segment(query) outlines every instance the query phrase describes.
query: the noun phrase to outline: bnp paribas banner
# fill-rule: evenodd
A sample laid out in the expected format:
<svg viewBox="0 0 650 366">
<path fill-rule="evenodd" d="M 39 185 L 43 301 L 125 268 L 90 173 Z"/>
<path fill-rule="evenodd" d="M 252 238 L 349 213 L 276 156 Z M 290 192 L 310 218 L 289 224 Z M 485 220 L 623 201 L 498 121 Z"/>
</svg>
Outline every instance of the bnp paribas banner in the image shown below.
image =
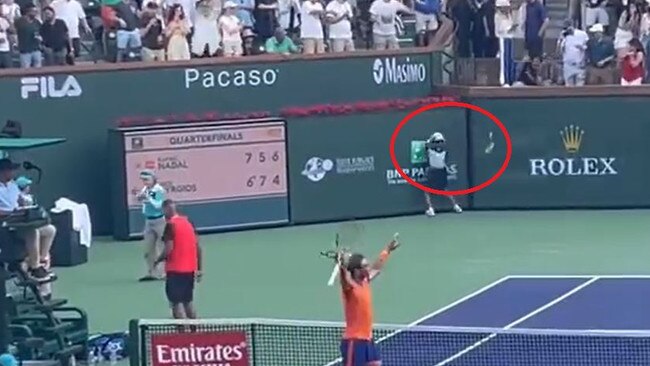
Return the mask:
<svg viewBox="0 0 650 366">
<path fill-rule="evenodd" d="M 398 173 L 392 164 L 389 153 L 389 143 L 393 130 L 409 111 L 334 117 L 316 117 L 288 121 L 289 194 L 292 221 L 298 223 L 373 217 L 411 213 L 423 213 L 426 207 L 423 192 L 407 183 Z M 445 135 L 450 159 L 448 177 L 450 190 L 467 189 L 467 146 L 465 113 L 460 108 L 425 112 L 412 119 L 400 130 L 395 147 L 395 154 L 404 172 L 417 182 L 427 185 L 425 170 L 420 161 L 417 146 L 434 132 L 440 132 Z M 451 208 L 448 199 L 437 196 L 436 207 L 444 209 Z M 464 206 L 467 202 L 466 197 L 458 197 Z"/>
<path fill-rule="evenodd" d="M 507 170 L 497 182 L 474 195 L 473 203 L 476 208 L 519 208 L 592 207 L 596 208 L 644 206 L 650 204 L 650 171 L 647 167 L 650 150 L 648 139 L 650 131 L 645 104 L 650 100 L 641 101 L 636 98 L 566 98 L 562 99 L 521 99 L 477 101 L 478 105 L 490 111 L 498 117 L 509 130 L 513 146 L 512 159 Z M 483 181 L 496 172 L 503 159 L 506 151 L 503 136 L 494 125 L 481 116 L 472 113 L 469 125 L 471 139 L 472 165 L 472 177 L 475 183 Z"/>
</svg>

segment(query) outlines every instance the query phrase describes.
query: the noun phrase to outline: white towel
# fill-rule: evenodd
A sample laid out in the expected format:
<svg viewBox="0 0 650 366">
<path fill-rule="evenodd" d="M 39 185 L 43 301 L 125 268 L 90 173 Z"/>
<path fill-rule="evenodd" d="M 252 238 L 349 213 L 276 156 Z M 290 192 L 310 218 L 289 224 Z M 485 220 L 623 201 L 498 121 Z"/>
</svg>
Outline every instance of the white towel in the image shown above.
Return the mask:
<svg viewBox="0 0 650 366">
<path fill-rule="evenodd" d="M 80 236 L 80 244 L 90 248 L 92 240 L 92 226 L 88 206 L 85 204 L 80 204 L 66 198 L 60 198 L 55 203 L 55 207 L 51 209 L 51 212 L 56 213 L 60 213 L 69 209 L 72 213 L 72 225 L 74 230 L 79 232 Z"/>
</svg>

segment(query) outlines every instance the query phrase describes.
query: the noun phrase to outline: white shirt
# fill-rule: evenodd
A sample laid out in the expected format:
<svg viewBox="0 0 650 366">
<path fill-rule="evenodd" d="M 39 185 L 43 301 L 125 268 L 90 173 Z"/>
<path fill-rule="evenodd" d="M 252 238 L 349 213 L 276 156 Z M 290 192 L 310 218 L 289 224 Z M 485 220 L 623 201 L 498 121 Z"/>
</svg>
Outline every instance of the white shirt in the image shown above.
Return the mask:
<svg viewBox="0 0 650 366">
<path fill-rule="evenodd" d="M 446 168 L 446 157 L 447 153 L 445 150 L 439 151 L 434 150 L 436 149 L 427 149 L 427 154 L 430 167 L 436 169 L 442 169 Z"/>
<path fill-rule="evenodd" d="M 73 39 L 80 38 L 79 29 L 80 20 L 85 19 L 86 15 L 80 3 L 76 0 L 54 0 L 51 4 L 51 6 L 54 10 L 57 18 L 63 20 L 67 26 L 70 38 Z"/>
<path fill-rule="evenodd" d="M 497 38 L 514 38 L 514 30 L 512 30 L 514 24 L 514 20 L 511 12 L 504 13 L 497 10 L 494 17 L 495 19 L 495 34 Z"/>
<path fill-rule="evenodd" d="M 9 22 L 11 25 L 17 19 L 21 16 L 20 6 L 19 5 L 14 3 L 15 4 L 8 5 L 4 4 L 0 4 L 1 13 Z"/>
<path fill-rule="evenodd" d="M 375 0 L 370 7 L 370 14 L 376 18 L 376 20 L 373 24 L 373 34 L 384 36 L 389 36 L 396 35 L 396 19 L 399 12 L 410 12 L 410 9 L 400 2 L 396 0 L 384 1 L 386 0 Z"/>
<path fill-rule="evenodd" d="M 335 18 L 338 18 L 346 14 L 348 15 L 349 19 L 343 19 L 337 23 L 329 25 L 330 39 L 352 39 L 352 33 L 350 20 L 353 16 L 352 6 L 347 2 L 342 3 L 336 0 L 332 0 L 326 7 L 326 10 L 328 13 L 335 14 Z M 328 14 L 329 17 L 333 15 Z"/>
<path fill-rule="evenodd" d="M 242 42 L 241 33 L 241 20 L 235 15 L 222 15 L 219 20 L 219 26 L 222 33 L 222 40 L 225 42 Z"/>
<path fill-rule="evenodd" d="M 570 64 L 582 64 L 585 60 L 585 52 L 587 43 L 589 39 L 587 33 L 583 31 L 578 29 L 574 29 L 573 34 L 568 36 L 564 37 L 563 41 L 563 62 Z"/>
<path fill-rule="evenodd" d="M 291 9 L 294 9 L 293 20 L 293 24 L 296 28 L 299 24 L 298 14 L 300 7 L 300 5 L 297 0 L 279 0 L 278 3 L 279 8 L 278 11 L 278 22 L 280 26 L 284 29 L 289 29 L 292 21 L 291 14 Z"/>
<path fill-rule="evenodd" d="M 10 26 L 9 22 L 5 19 L 4 18 L 0 18 L 0 52 L 8 52 L 10 51 L 10 47 L 9 42 L 7 31 L 10 27 Z"/>
<path fill-rule="evenodd" d="M 0 211 L 11 212 L 18 208 L 18 200 L 21 192 L 14 180 L 5 183 L 0 183 Z"/>
<path fill-rule="evenodd" d="M 301 17 L 301 39 L 324 39 L 322 24 L 320 19 L 320 15 L 309 14 L 314 11 L 324 12 L 324 8 L 320 2 L 314 3 L 309 0 L 307 0 L 302 3 L 300 11 Z"/>
</svg>

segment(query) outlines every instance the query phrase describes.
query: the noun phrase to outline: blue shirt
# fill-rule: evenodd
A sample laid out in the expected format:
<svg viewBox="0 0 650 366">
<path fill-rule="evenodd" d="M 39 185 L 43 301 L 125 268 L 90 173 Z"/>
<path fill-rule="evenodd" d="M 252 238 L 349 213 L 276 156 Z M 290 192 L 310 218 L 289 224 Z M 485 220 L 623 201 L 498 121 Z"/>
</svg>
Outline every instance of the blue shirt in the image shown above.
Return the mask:
<svg viewBox="0 0 650 366">
<path fill-rule="evenodd" d="M 612 40 L 607 38 L 600 39 L 602 40 L 593 39 L 589 41 L 587 49 L 587 54 L 590 65 L 597 67 L 601 67 L 596 65 L 598 62 L 615 55 L 615 49 Z M 608 64 L 611 64 L 614 59 L 611 59 Z"/>
<path fill-rule="evenodd" d="M 237 4 L 240 9 L 236 13 L 237 16 L 241 21 L 245 27 L 254 27 L 254 19 L 252 15 L 252 10 L 245 10 L 240 7 L 247 7 L 251 9 L 255 8 L 255 0 L 234 0 L 235 4 Z"/>
<path fill-rule="evenodd" d="M 418 13 L 429 15 L 438 13 L 440 8 L 440 1 L 438 0 L 417 0 L 415 3 L 415 11 L 420 12 Z"/>
<path fill-rule="evenodd" d="M 12 212 L 19 207 L 18 200 L 21 192 L 16 183 L 13 180 L 6 183 L 0 183 L 0 211 L 8 212 Z"/>
<path fill-rule="evenodd" d="M 528 2 L 526 4 L 525 34 L 525 39 L 537 38 L 539 37 L 538 33 L 547 17 L 546 10 L 544 6 L 540 1 L 541 0 L 537 0 L 532 3 Z"/>
<path fill-rule="evenodd" d="M 163 216 L 162 205 L 165 200 L 166 193 L 164 188 L 160 184 L 156 184 L 151 188 L 145 190 L 147 194 L 146 198 L 143 201 L 143 213 L 146 218 L 159 218 Z"/>
</svg>

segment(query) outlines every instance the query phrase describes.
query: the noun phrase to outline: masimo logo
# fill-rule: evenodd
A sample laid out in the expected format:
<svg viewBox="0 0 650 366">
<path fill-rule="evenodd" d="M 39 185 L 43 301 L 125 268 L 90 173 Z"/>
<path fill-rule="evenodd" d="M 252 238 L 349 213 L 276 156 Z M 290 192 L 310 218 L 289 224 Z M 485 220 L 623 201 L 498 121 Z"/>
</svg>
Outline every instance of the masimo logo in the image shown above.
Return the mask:
<svg viewBox="0 0 650 366">
<path fill-rule="evenodd" d="M 426 81 L 427 72 L 425 64 L 412 62 L 409 57 L 399 61 L 397 57 L 389 57 L 391 58 L 375 59 L 372 72 L 374 80 L 376 84 L 395 84 L 418 83 Z"/>
<path fill-rule="evenodd" d="M 198 333 L 154 334 L 151 340 L 151 366 L 249 366 L 246 336 L 245 332 L 206 332 Z"/>
<path fill-rule="evenodd" d="M 50 76 L 32 77 L 27 77 L 21 78 L 21 99 L 27 99 L 31 97 L 50 98 L 79 97 L 82 93 L 82 89 L 76 78 L 72 75 L 68 75 L 66 78 Z"/>
</svg>

